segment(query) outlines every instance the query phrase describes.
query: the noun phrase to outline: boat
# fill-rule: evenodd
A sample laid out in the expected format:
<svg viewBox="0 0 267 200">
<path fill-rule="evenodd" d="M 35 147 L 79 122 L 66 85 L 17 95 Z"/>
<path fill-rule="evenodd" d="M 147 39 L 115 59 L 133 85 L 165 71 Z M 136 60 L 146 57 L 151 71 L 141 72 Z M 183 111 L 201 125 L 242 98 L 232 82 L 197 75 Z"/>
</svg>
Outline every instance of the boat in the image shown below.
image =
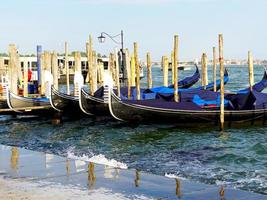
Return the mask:
<svg viewBox="0 0 267 200">
<path fill-rule="evenodd" d="M 79 103 L 79 96 L 68 95 L 58 91 L 59 90 L 55 89 L 53 85 L 51 85 L 50 90 L 50 98 L 49 98 L 51 106 L 57 111 L 59 112 L 67 115 L 74 118 L 83 115 L 83 113 L 80 108 Z"/>
<path fill-rule="evenodd" d="M 139 123 L 169 123 L 183 126 L 201 123 L 218 125 L 220 118 L 220 110 L 218 106 L 219 101 L 218 94 L 215 101 L 211 101 L 208 103 L 200 98 L 196 100 L 203 103 L 198 103 L 195 101 L 180 101 L 182 102 L 167 101 L 164 99 L 136 100 L 123 100 L 116 95 L 111 88 L 109 91 L 109 109 L 111 114 L 115 119 L 126 122 Z M 246 122 L 253 123 L 256 121 L 261 121 L 265 123 L 267 116 L 267 94 L 254 91 L 248 91 L 250 92 L 239 94 L 235 94 L 228 97 L 225 101 L 225 108 L 224 117 L 226 123 L 241 123 Z M 216 94 L 216 92 L 208 91 L 198 91 L 202 93 Z M 207 94 L 203 95 L 207 97 Z"/>
<path fill-rule="evenodd" d="M 85 89 L 86 88 L 81 88 L 79 101 L 80 107 L 83 112 L 88 115 L 106 116 L 110 116 L 110 115 L 107 102 L 104 101 L 104 95 L 105 87 L 101 87 L 95 92 L 93 96 L 88 93 Z M 195 73 L 191 76 L 187 77 L 182 80 L 178 82 L 179 88 L 188 88 L 195 84 L 199 80 L 200 76 L 199 70 L 197 66 L 198 65 L 195 65 L 196 69 Z M 127 96 L 128 87 L 124 87 L 120 89 L 123 96 Z M 135 90 L 135 86 L 132 89 L 132 94 L 134 94 Z M 173 84 L 168 87 L 173 88 Z M 145 88 L 140 90 L 145 91 Z"/>
<path fill-rule="evenodd" d="M 84 113 L 88 115 L 105 116 L 110 116 L 109 110 L 108 108 L 108 104 L 104 99 L 104 92 L 105 90 L 104 87 L 102 87 L 93 95 L 95 96 L 90 95 L 89 93 L 85 91 L 85 88 L 81 88 L 80 93 L 79 104 L 81 109 Z M 106 86 L 105 88 L 108 89 Z"/>
<path fill-rule="evenodd" d="M 138 123 L 170 123 L 174 124 L 213 123 L 218 124 L 220 117 L 220 93 L 207 90 L 201 90 L 195 91 L 191 90 L 183 91 L 179 91 L 179 102 L 174 102 L 174 97 L 173 93 L 167 94 L 158 93 L 155 99 L 139 100 L 128 100 L 118 97 L 115 93 L 113 89 L 109 89 L 108 96 L 109 109 L 112 116 L 116 119 L 122 121 Z M 226 93 L 224 102 L 225 106 L 225 122 L 231 123 L 234 122 L 238 123 L 247 122 L 253 123 L 256 121 L 261 121 L 265 123 L 267 116 L 267 94 L 261 92 L 267 85 L 267 73 L 265 68 L 265 71 L 262 80 L 252 86 L 252 91 L 249 89 L 244 89 L 234 93 Z"/>
<path fill-rule="evenodd" d="M 195 65 L 196 70 L 194 74 L 191 76 L 186 77 L 183 79 L 179 81 L 178 82 L 178 88 L 183 89 L 189 88 L 195 84 L 196 83 L 197 83 L 200 78 L 200 75 L 199 70 L 197 65 Z M 168 86 L 169 88 L 173 88 L 174 86 L 173 84 Z"/>
<path fill-rule="evenodd" d="M 258 83 L 254 84 L 252 88 L 254 91 L 261 92 L 267 87 L 267 70 L 265 66 L 264 69 L 264 74 L 262 79 Z M 247 89 L 239 90 L 238 93 L 245 93 L 250 91 L 250 88 L 245 88 Z"/>
<path fill-rule="evenodd" d="M 145 97 L 144 99 L 154 99 L 158 93 L 167 94 L 173 94 L 174 92 L 174 88 L 169 86 L 170 87 L 166 87 L 162 86 L 160 87 L 159 87 L 147 89 L 144 92 L 143 90 L 143 94 Z M 208 90 L 212 91 L 214 88 L 214 82 L 212 82 L 205 86 L 193 87 L 185 89 L 186 88 L 181 88 L 180 87 L 179 92 L 193 92 L 203 90 Z M 227 84 L 228 80 L 229 82 L 229 77 L 227 69 L 225 69 L 224 74 L 224 84 Z M 216 80 L 216 90 L 218 91 L 220 88 L 220 80 Z M 149 97 L 146 98 L 146 96 L 147 96 Z"/>
<path fill-rule="evenodd" d="M 7 99 L 6 101 L 9 108 L 17 114 L 20 113 L 20 114 L 41 115 L 47 115 L 53 113 L 53 110 L 49 102 L 49 99 L 45 97 L 38 98 L 26 97 L 20 96 L 15 94 L 10 91 L 8 87 L 6 88 L 7 92 Z"/>
</svg>

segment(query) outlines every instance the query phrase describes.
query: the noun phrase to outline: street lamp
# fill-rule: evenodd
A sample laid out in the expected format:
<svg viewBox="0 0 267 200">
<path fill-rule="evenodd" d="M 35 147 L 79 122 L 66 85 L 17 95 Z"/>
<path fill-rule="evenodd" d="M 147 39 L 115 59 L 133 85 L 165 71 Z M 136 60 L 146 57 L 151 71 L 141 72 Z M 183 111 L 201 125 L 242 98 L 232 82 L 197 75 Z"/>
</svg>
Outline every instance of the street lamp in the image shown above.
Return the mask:
<svg viewBox="0 0 267 200">
<path fill-rule="evenodd" d="M 105 32 L 102 32 L 100 36 L 98 38 L 99 43 L 104 43 L 106 38 L 105 36 L 109 37 L 114 43 L 122 45 L 121 46 L 121 50 L 120 48 L 121 54 L 121 64 L 122 78 L 123 82 L 125 78 L 124 76 L 125 62 L 124 63 L 125 55 L 123 49 L 123 43 L 124 45 L 123 36 L 123 32 L 121 29 L 121 33 L 114 36 L 112 36 Z M 120 41 L 117 41 L 115 38 L 119 37 L 120 35 Z"/>
</svg>

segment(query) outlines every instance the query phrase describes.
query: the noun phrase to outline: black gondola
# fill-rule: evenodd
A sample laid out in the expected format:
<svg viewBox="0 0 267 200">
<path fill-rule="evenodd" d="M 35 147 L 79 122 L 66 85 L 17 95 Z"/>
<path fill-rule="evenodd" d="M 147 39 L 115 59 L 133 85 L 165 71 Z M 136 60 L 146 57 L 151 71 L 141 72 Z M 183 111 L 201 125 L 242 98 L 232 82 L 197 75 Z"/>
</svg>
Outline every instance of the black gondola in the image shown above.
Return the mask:
<svg viewBox="0 0 267 200">
<path fill-rule="evenodd" d="M 122 100 L 110 89 L 109 96 L 109 110 L 113 117 L 121 121 L 139 123 L 167 123 L 184 125 L 188 124 L 203 123 L 218 124 L 220 117 L 220 110 L 217 108 L 212 108 L 200 106 L 193 102 L 182 101 L 178 103 L 172 101 L 172 102 L 157 99 L 149 100 Z M 244 94 L 235 94 L 229 97 L 232 106 L 226 107 L 224 115 L 225 117 L 225 122 L 234 122 L 238 123 L 245 122 L 252 122 L 260 120 L 265 122 L 267 115 L 267 94 L 260 93 L 256 91 L 252 91 Z M 201 91 L 204 92 L 208 92 L 213 93 L 210 91 Z"/>
<path fill-rule="evenodd" d="M 100 87 L 98 91 L 95 92 L 94 96 L 91 95 L 86 92 L 84 88 L 81 89 L 80 94 L 80 107 L 83 112 L 89 115 L 106 116 L 110 116 L 110 113 L 108 109 L 108 104 L 104 100 L 104 87 Z M 183 89 L 179 89 L 185 91 L 189 90 L 192 91 L 202 90 L 205 88 L 202 86 L 195 88 Z M 121 88 L 121 92 L 123 96 L 127 96 L 127 88 Z M 227 83 L 229 79 L 227 70 L 225 70 L 225 73 L 224 82 Z M 214 85 L 213 83 L 212 83 L 207 86 L 206 87 L 207 90 L 212 90 Z M 145 93 L 154 93 L 150 91 L 152 90 L 150 89 L 140 89 Z M 190 77 L 196 77 L 196 74 L 199 74 L 198 69 L 196 65 L 196 70 L 195 74 Z M 217 88 L 221 87 L 220 86 L 220 81 L 217 81 Z M 167 87 L 167 89 L 172 90 L 174 89 L 171 87 Z M 156 87 L 158 88 L 153 89 L 157 90 L 164 87 Z M 187 79 L 188 80 L 188 77 L 183 80 Z M 183 82 L 183 81 L 184 80 L 180 81 Z M 187 82 L 189 82 L 188 81 L 184 81 Z M 132 89 L 135 90 L 135 88 Z"/>
<path fill-rule="evenodd" d="M 50 96 L 50 103 L 53 108 L 57 111 L 67 115 L 74 118 L 83 115 L 83 113 L 80 108 L 79 103 L 79 97 L 77 96 L 68 95 L 60 92 L 57 90 L 52 86 L 51 85 Z"/>
<path fill-rule="evenodd" d="M 183 89 L 189 88 L 199 81 L 200 77 L 200 75 L 199 70 L 197 65 L 195 65 L 196 70 L 194 74 L 191 76 L 186 77 L 182 80 L 178 81 L 178 87 L 181 88 L 185 88 Z M 170 85 L 169 88 L 173 88 L 174 86 L 175 85 Z"/>
<path fill-rule="evenodd" d="M 108 104 L 104 102 L 104 97 L 103 99 L 104 93 L 104 88 L 102 87 L 96 92 L 94 96 L 91 95 L 86 92 L 84 88 L 81 89 L 80 94 L 80 107 L 82 111 L 86 114 L 90 115 L 105 116 L 110 116 L 110 114 L 108 108 Z M 188 88 L 195 84 L 199 80 L 200 76 L 199 70 L 197 66 L 198 65 L 195 65 L 196 69 L 195 73 L 191 76 L 187 77 L 184 79 L 178 82 L 179 88 Z M 121 90 L 127 91 L 127 88 L 121 88 Z M 168 87 L 173 88 L 173 84 Z"/>
<path fill-rule="evenodd" d="M 88 115 L 105 116 L 110 116 L 110 115 L 107 102 L 104 101 L 103 95 L 96 97 L 97 96 L 93 96 L 87 93 L 83 87 L 80 91 L 80 107 L 83 112 Z M 104 92 L 104 88 L 102 88 L 103 90 Z"/>
</svg>

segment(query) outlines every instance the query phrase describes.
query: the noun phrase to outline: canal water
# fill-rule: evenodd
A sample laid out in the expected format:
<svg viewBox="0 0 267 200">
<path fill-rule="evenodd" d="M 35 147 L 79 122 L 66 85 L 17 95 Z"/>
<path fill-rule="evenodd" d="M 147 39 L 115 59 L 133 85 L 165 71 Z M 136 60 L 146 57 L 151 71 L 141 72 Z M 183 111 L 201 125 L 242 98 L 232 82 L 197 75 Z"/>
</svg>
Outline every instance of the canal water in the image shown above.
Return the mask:
<svg viewBox="0 0 267 200">
<path fill-rule="evenodd" d="M 100 163 L 112 164 L 114 166 L 134 168 L 155 174 L 171 176 L 176 176 L 180 178 L 204 183 L 213 184 L 224 185 L 267 195 L 267 127 L 261 126 L 248 126 L 241 128 L 229 128 L 222 134 L 217 131 L 218 127 L 201 127 L 181 128 L 158 124 L 133 126 L 114 121 L 99 119 L 66 120 L 60 125 L 51 125 L 51 120 L 42 118 L 27 118 L 23 117 L 15 119 L 10 117 L 0 116 L 0 144 L 13 145 L 39 151 L 42 151 L 70 157 L 78 157 L 86 160 L 90 159 Z M 241 67 L 233 66 L 229 68 L 230 79 L 225 89 L 233 91 L 248 87 L 248 71 L 246 66 Z M 162 84 L 162 78 L 160 68 L 153 68 L 154 86 Z M 262 66 L 255 66 L 255 81 L 259 81 L 262 77 L 264 70 Z M 194 72 L 194 66 L 192 69 L 187 71 L 179 71 L 180 78 L 190 75 Z M 145 85 L 145 79 L 143 79 L 141 84 Z"/>
</svg>

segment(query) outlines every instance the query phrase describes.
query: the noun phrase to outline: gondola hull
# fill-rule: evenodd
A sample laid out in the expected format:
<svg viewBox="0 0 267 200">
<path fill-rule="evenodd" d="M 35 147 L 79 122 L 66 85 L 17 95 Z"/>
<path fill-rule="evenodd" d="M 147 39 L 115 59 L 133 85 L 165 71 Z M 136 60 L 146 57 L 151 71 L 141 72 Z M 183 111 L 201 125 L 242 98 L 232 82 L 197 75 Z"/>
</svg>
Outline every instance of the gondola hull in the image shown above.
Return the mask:
<svg viewBox="0 0 267 200">
<path fill-rule="evenodd" d="M 94 97 L 89 94 L 82 88 L 80 91 L 80 106 L 82 110 L 83 110 L 85 114 L 91 115 L 102 116 L 110 116 L 109 110 L 108 108 L 108 104 L 104 102 L 104 99 L 100 98 L 98 98 Z"/>
<path fill-rule="evenodd" d="M 90 115 L 103 116 L 110 116 L 109 107 L 108 109 L 108 104 L 104 102 L 103 96 L 99 97 L 95 97 L 89 94 L 82 88 L 80 92 L 80 107 L 82 111 L 86 114 Z M 202 86 L 196 88 L 182 89 L 182 91 L 195 91 L 202 90 L 205 88 Z M 229 78 L 228 79 L 228 74 L 226 70 L 225 72 L 225 77 L 224 79 L 226 84 Z M 213 90 L 213 85 L 212 83 L 208 85 L 207 90 Z M 121 92 L 123 93 L 126 91 L 128 91 L 128 88 L 121 88 Z M 217 83 L 217 87 L 219 90 L 220 86 L 220 82 Z M 196 75 L 198 72 L 198 67 L 197 70 L 195 73 Z"/>
<path fill-rule="evenodd" d="M 210 110 L 198 109 L 196 106 L 196 109 L 183 109 L 186 107 L 192 107 L 192 105 L 188 106 L 183 104 L 180 109 L 178 105 L 176 109 L 167 108 L 162 104 L 162 107 L 155 107 L 130 103 L 126 101 L 123 101 L 118 97 L 110 90 L 109 106 L 109 110 L 113 117 L 119 120 L 127 122 L 140 123 L 167 123 L 180 125 L 197 124 L 201 123 L 212 124 L 219 124 L 220 114 L 219 110 Z M 265 122 L 267 118 L 267 109 L 258 109 L 256 110 L 226 110 L 224 115 L 226 123 L 239 123 L 259 121 Z"/>
<path fill-rule="evenodd" d="M 83 116 L 84 114 L 81 110 L 79 104 L 79 97 L 75 96 L 68 95 L 60 92 L 57 90 L 52 86 L 51 85 L 50 99 L 50 103 L 53 108 L 57 111 L 65 115 L 67 115 L 70 117 L 74 118 Z"/>
<path fill-rule="evenodd" d="M 45 116 L 50 115 L 54 113 L 54 111 L 50 104 L 48 99 L 46 98 L 38 98 L 22 97 L 15 94 L 11 92 L 7 89 L 7 104 L 11 111 L 9 112 L 4 112 L 0 114 L 13 114 L 32 115 L 36 115 Z"/>
</svg>

